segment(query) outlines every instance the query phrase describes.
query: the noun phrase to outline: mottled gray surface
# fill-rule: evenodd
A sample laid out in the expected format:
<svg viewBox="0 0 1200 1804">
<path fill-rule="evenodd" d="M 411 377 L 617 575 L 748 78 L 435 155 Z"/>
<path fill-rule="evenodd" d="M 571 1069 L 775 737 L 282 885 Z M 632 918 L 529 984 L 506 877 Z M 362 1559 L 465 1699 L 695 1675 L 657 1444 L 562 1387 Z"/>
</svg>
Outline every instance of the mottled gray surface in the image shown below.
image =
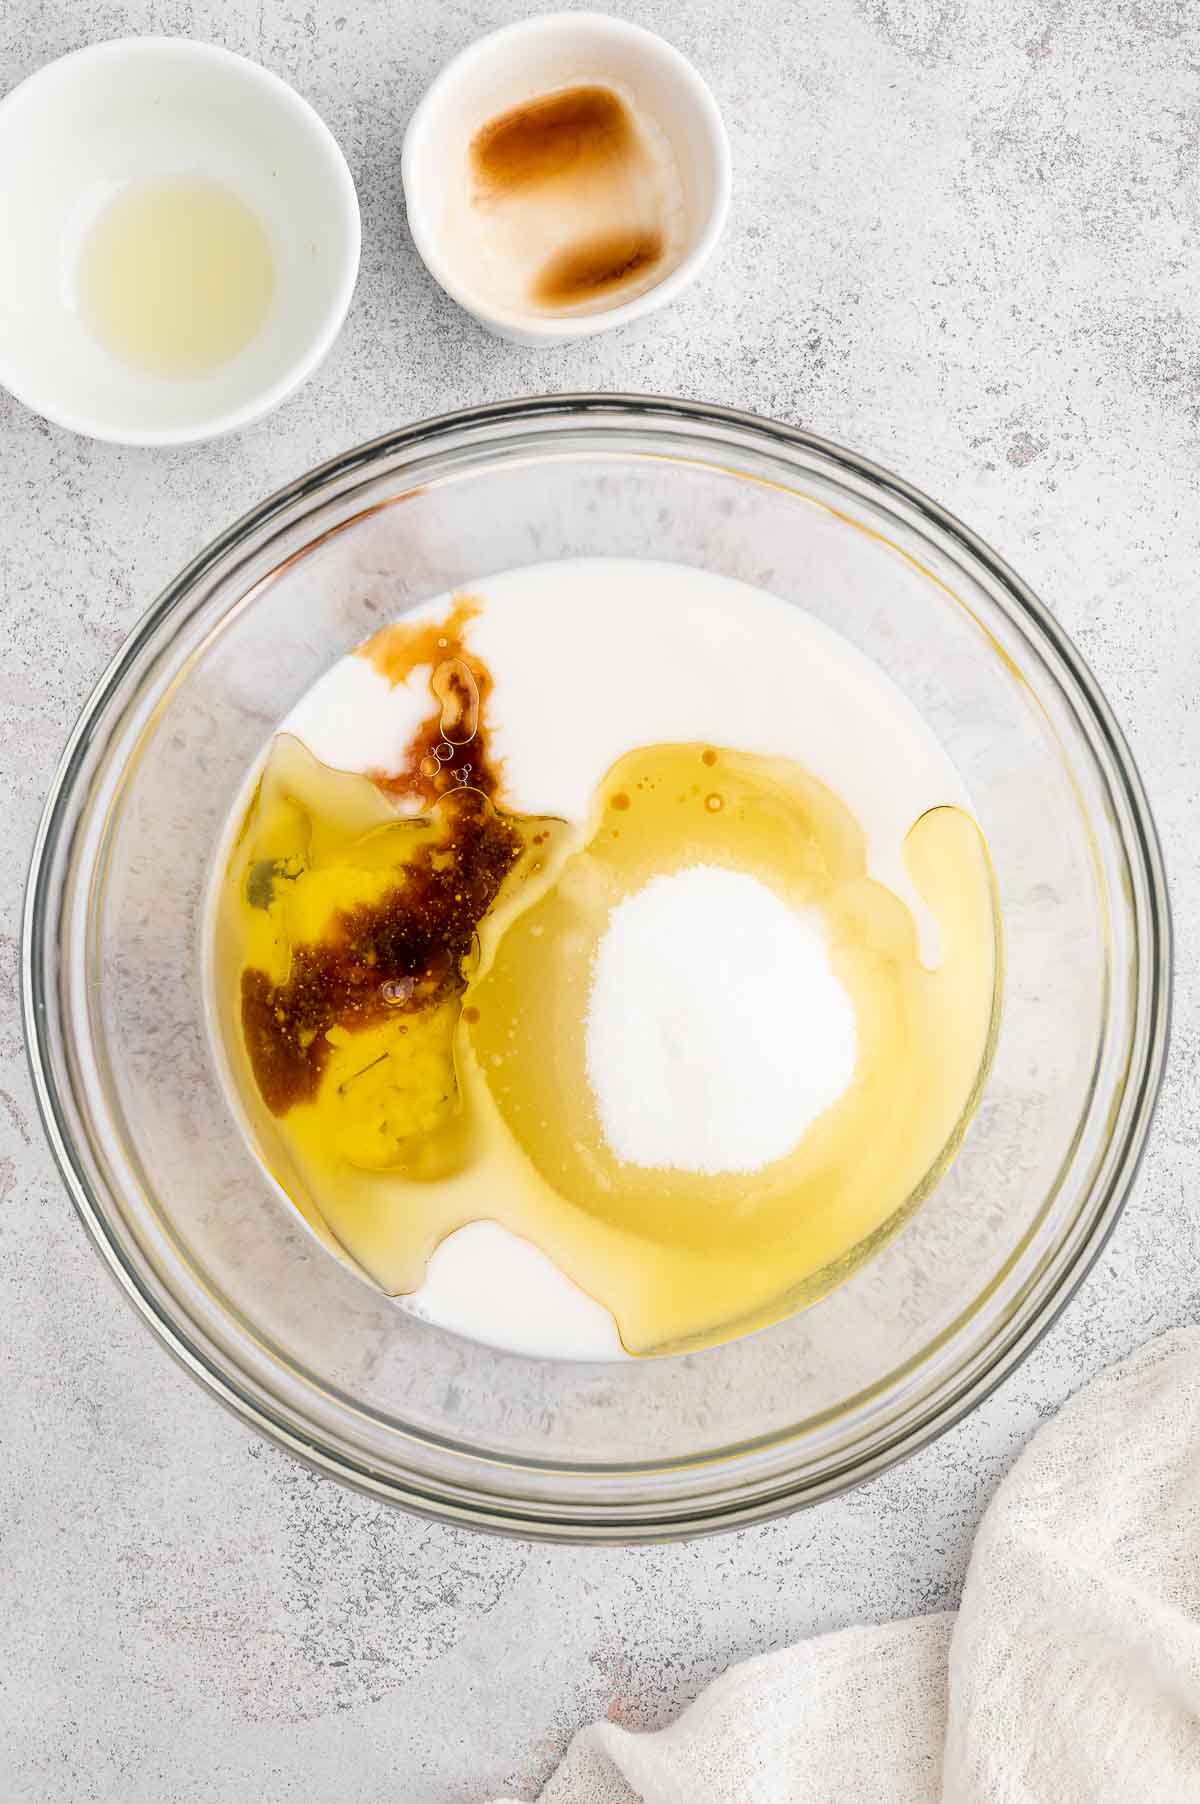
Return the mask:
<svg viewBox="0 0 1200 1804">
<path fill-rule="evenodd" d="M 539 354 L 497 344 L 435 291 L 406 241 L 399 178 L 401 128 L 418 92 L 450 50 L 523 9 L 501 0 L 145 0 L 7 1 L 0 9 L 0 89 L 80 42 L 142 30 L 211 37 L 272 66 L 317 104 L 344 145 L 362 195 L 365 239 L 361 285 L 343 338 L 319 377 L 273 419 L 232 441 L 174 453 L 114 449 L 69 437 L 0 396 L 0 735 L 10 856 L 0 877 L 4 957 L 0 1033 L 0 1539 L 0 1795 L 17 1800 L 459 1804 L 504 1787 L 531 1794 L 576 1725 L 596 1713 L 659 1724 L 730 1660 L 830 1626 L 954 1604 L 978 1515 L 1024 1438 L 1086 1376 L 1152 1334 L 1199 1314 L 1200 1245 L 1194 1201 L 1200 1130 L 1192 1105 L 1200 1028 L 1197 960 L 1200 587 L 1200 324 L 1196 309 L 1200 179 L 1200 14 L 1183 0 L 779 0 L 613 3 L 672 37 L 709 75 L 731 127 L 736 169 L 732 224 L 715 268 L 681 305 L 637 333 Z M 1007 554 L 1079 640 L 1132 737 L 1164 834 L 1180 936 L 1174 1058 L 1149 1160 L 1112 1245 L 1062 1322 L 1004 1390 L 932 1449 L 858 1493 L 787 1522 L 696 1546 L 634 1552 L 531 1549 L 427 1527 L 319 1482 L 231 1421 L 162 1355 L 104 1277 L 73 1218 L 39 1137 L 15 1019 L 16 935 L 26 848 L 68 723 L 120 639 L 177 566 L 253 499 L 341 447 L 417 415 L 522 392 L 584 388 L 652 390 L 738 404 L 808 426 L 873 454 L 943 500 Z"/>
</svg>

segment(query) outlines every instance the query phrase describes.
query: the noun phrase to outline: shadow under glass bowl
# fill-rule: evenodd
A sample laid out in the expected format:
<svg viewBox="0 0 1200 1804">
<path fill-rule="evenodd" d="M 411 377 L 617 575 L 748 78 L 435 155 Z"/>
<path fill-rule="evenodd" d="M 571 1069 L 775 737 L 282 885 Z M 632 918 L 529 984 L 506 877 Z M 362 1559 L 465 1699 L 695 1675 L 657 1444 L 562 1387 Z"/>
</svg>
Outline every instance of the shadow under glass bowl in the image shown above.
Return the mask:
<svg viewBox="0 0 1200 1804">
<path fill-rule="evenodd" d="M 1154 828 L 1131 757 L 1087 669 L 1039 602 L 987 547 L 927 498 L 856 456 L 804 433 L 735 412 L 665 400 L 581 396 L 514 402 L 417 424 L 339 457 L 258 506 L 192 563 L 157 602 L 103 677 L 69 743 L 36 841 L 24 926 L 24 1002 L 34 1080 L 53 1151 L 97 1248 L 140 1313 L 199 1380 L 250 1423 L 325 1473 L 440 1519 L 537 1537 L 624 1541 L 681 1537 L 776 1515 L 858 1483 L 916 1449 L 975 1405 L 1036 1342 L 1092 1263 L 1119 1213 L 1146 1136 L 1167 1048 L 1170 961 L 1168 903 Z M 926 717 L 964 777 L 992 852 L 1003 910 L 1007 987 L 994 1061 L 975 1119 L 952 1169 L 888 1243 L 821 1302 L 770 1329 L 698 1354 L 614 1365 L 566 1364 L 499 1354 L 408 1315 L 319 1248 L 280 1198 L 237 1131 L 211 1052 L 202 993 L 202 904 L 218 837 L 247 770 L 275 723 L 334 659 L 418 600 L 514 565 L 595 554 L 676 559 L 765 586 L 835 628 L 883 667 Z"/>
</svg>

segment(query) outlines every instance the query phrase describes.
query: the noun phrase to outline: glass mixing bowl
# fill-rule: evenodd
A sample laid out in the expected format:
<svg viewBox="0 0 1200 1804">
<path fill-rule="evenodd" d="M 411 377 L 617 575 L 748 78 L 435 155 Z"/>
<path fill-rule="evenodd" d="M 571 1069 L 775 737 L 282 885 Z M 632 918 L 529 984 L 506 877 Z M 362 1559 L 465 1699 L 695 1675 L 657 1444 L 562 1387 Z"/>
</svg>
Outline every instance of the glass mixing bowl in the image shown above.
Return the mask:
<svg viewBox="0 0 1200 1804">
<path fill-rule="evenodd" d="M 649 398 L 555 397 L 478 409 L 410 427 L 339 457 L 258 506 L 194 561 L 160 598 L 102 679 L 68 745 L 36 843 L 25 918 L 25 1009 L 34 1077 L 49 1137 L 78 1210 L 111 1272 L 160 1339 L 222 1402 L 320 1471 L 439 1518 L 533 1536 L 594 1540 L 671 1538 L 760 1519 L 849 1487 L 911 1452 L 975 1405 L 1035 1343 L 1085 1274 L 1117 1217 L 1146 1136 L 1167 1046 L 1169 913 L 1156 835 L 1130 754 L 1088 670 L 1036 598 L 975 535 L 901 480 L 812 435 L 726 410 Z M 501 1355 L 410 1316 L 317 1246 L 268 1181 L 235 1126 L 213 1061 L 202 998 L 202 901 L 218 836 L 250 764 L 278 719 L 336 657 L 419 599 L 513 565 L 592 553 L 676 559 L 758 583 L 819 617 L 880 663 L 929 720 L 967 781 L 994 860 L 1003 912 L 1008 975 L 991 1076 L 957 1162 L 918 1209 L 825 1299 L 775 1327 L 700 1354 L 602 1366 Z"/>
</svg>

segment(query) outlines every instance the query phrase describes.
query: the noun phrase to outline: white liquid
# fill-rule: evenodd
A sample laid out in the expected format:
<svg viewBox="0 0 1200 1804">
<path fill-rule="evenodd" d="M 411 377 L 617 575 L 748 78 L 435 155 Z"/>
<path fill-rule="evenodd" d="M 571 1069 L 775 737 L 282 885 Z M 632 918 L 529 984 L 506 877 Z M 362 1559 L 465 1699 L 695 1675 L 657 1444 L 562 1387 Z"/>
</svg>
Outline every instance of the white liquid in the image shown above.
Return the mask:
<svg viewBox="0 0 1200 1804">
<path fill-rule="evenodd" d="M 602 1360 L 626 1358 L 611 1312 L 584 1293 L 535 1245 L 492 1221 L 476 1221 L 448 1236 L 432 1254 L 422 1286 L 402 1305 L 427 1320 L 506 1350 L 533 1356 Z"/>
<path fill-rule="evenodd" d="M 695 742 L 792 759 L 837 793 L 853 811 L 866 833 L 870 874 L 905 900 L 918 924 L 926 963 L 937 963 L 937 927 L 915 893 L 902 862 L 903 840 L 921 813 L 943 803 L 970 809 L 956 769 L 919 713 L 885 674 L 847 641 L 794 606 L 747 584 L 687 567 L 645 560 L 590 559 L 533 566 L 483 579 L 466 590 L 483 605 L 467 639 L 493 675 L 489 742 L 503 773 L 502 803 L 516 811 L 584 821 L 596 788 L 617 758 L 640 745 Z M 624 1358 L 611 1317 L 533 1247 L 492 1223 L 476 1223 L 449 1237 L 434 1256 L 424 1284 L 400 1306 L 474 1339 L 537 1357 Z M 397 768 L 408 742 L 429 711 L 428 669 L 393 688 L 367 661 L 351 654 L 329 669 L 281 724 L 325 763 L 357 772 Z M 408 621 L 444 616 L 449 598 L 441 595 L 404 617 Z"/>
</svg>

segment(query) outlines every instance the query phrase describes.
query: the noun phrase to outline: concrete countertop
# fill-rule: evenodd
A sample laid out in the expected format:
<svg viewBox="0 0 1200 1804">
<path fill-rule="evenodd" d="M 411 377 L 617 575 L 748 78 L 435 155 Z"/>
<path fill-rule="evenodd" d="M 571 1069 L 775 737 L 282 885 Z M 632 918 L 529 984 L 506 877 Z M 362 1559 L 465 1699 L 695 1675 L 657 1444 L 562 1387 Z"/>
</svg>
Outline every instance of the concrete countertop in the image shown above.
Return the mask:
<svg viewBox="0 0 1200 1804">
<path fill-rule="evenodd" d="M 363 200 L 364 267 L 348 325 L 321 374 L 272 419 L 234 439 L 177 452 L 116 449 L 70 437 L 0 395 L 0 756 L 9 854 L 0 875 L 0 1370 L 0 1796 L 17 1801 L 467 1804 L 500 1789 L 531 1796 L 578 1723 L 606 1712 L 631 1725 L 660 1725 L 729 1661 L 826 1628 L 954 1605 L 977 1519 L 1023 1441 L 1087 1376 L 1155 1333 L 1200 1315 L 1199 1120 L 1191 1105 L 1198 1045 L 1200 479 L 1200 13 L 1185 0 L 750 0 L 610 2 L 674 40 L 710 78 L 731 128 L 736 176 L 731 224 L 715 266 L 676 308 L 636 332 L 542 353 L 500 345 L 435 289 L 407 240 L 398 174 L 401 131 L 420 90 L 447 56 L 473 36 L 529 9 L 501 0 L 78 0 L 7 0 L 0 12 L 0 90 L 79 43 L 131 33 L 180 33 L 221 42 L 278 70 L 318 107 L 345 148 Z M 573 389 L 660 391 L 738 405 L 815 429 L 905 474 L 984 534 L 1042 595 L 1088 657 L 1132 741 L 1163 831 L 1179 933 L 1175 1047 L 1149 1159 L 1110 1247 L 1065 1315 L 1014 1379 L 937 1445 L 854 1494 L 773 1526 L 672 1549 L 584 1552 L 500 1542 L 413 1521 L 314 1478 L 231 1420 L 167 1359 L 109 1284 L 74 1218 L 43 1144 L 22 1056 L 15 995 L 19 901 L 30 839 L 64 736 L 95 679 L 153 596 L 184 561 L 251 502 L 329 454 L 408 419 L 517 393 Z"/>
</svg>

